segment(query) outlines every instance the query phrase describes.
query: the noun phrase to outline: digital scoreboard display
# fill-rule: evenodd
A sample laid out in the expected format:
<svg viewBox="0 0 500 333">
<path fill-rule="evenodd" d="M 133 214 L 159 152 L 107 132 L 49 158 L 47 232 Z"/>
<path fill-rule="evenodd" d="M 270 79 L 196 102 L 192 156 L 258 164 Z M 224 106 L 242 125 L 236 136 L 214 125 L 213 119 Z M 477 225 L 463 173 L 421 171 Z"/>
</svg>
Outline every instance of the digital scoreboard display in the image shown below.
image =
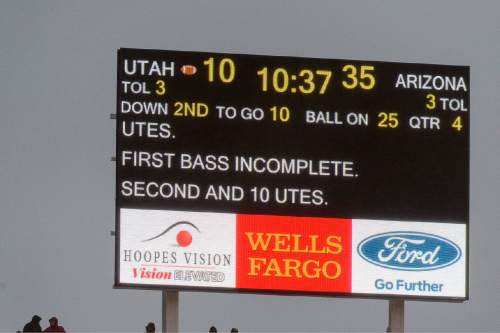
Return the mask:
<svg viewBox="0 0 500 333">
<path fill-rule="evenodd" d="M 119 49 L 117 63 L 116 186 L 116 255 L 115 286 L 121 287 L 266 293 L 287 293 L 389 298 L 397 297 L 450 300 L 468 299 L 469 143 L 469 67 L 369 61 L 132 49 Z"/>
</svg>

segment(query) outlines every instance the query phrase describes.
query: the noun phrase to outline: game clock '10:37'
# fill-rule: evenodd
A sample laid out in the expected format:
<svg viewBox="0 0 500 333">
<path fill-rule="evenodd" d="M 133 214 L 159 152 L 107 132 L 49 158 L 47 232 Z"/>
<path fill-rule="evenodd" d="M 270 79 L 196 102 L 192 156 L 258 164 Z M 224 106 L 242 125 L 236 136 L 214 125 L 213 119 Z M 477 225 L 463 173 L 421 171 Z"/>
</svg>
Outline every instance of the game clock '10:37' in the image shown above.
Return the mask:
<svg viewBox="0 0 500 333">
<path fill-rule="evenodd" d="M 331 70 L 327 69 L 301 69 L 295 72 L 292 72 L 282 67 L 272 68 L 265 66 L 257 70 L 257 74 L 260 79 L 260 90 L 263 92 L 273 92 L 278 93 L 325 94 L 331 82 L 333 74 Z M 371 65 L 357 65 L 347 64 L 342 67 L 342 86 L 346 89 L 352 89 L 371 90 L 376 86 L 375 67 Z M 230 58 L 224 58 L 218 61 L 211 57 L 202 63 L 208 68 L 208 82 L 215 82 L 216 80 L 222 83 L 229 84 L 234 81 L 236 74 L 236 67 L 234 61 Z"/>
</svg>

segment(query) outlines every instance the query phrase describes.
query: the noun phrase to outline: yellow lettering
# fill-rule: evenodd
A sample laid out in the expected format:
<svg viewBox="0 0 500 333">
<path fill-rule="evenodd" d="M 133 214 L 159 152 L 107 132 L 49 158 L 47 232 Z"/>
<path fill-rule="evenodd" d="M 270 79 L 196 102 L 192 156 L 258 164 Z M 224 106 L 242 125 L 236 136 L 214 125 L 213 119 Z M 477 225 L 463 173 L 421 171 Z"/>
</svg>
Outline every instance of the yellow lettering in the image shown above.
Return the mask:
<svg viewBox="0 0 500 333">
<path fill-rule="evenodd" d="M 301 264 L 300 260 L 294 259 L 282 259 L 285 264 L 285 273 L 283 277 L 293 277 L 301 278 L 302 276 L 300 270 Z M 294 275 L 292 276 L 291 271 L 293 271 Z"/>
<path fill-rule="evenodd" d="M 326 252 L 326 250 L 323 246 L 320 250 L 318 248 L 317 241 L 319 237 L 319 235 L 310 235 L 309 237 L 311 241 L 311 246 L 310 253 L 321 254 Z"/>
<path fill-rule="evenodd" d="M 303 270 L 304 277 L 311 279 L 319 278 L 321 270 L 319 261 L 309 260 L 308 260 L 304 262 L 302 272 Z M 313 274 L 310 274 L 308 271 L 308 267 L 312 264 L 313 266 Z"/>
<path fill-rule="evenodd" d="M 326 240 L 327 248 L 327 253 L 332 254 L 339 254 L 341 253 L 343 248 L 341 242 L 342 241 L 341 236 L 331 235 L 329 236 L 328 236 Z"/>
<path fill-rule="evenodd" d="M 269 263 L 266 270 L 262 276 L 269 276 L 273 275 L 278 277 L 282 277 L 284 275 L 283 274 L 280 269 L 280 267 L 276 258 L 272 258 L 269 262 Z M 275 273 L 273 274 L 270 273 Z"/>
<path fill-rule="evenodd" d="M 266 263 L 266 259 L 262 258 L 255 258 L 249 257 L 248 259 L 250 262 L 250 272 L 247 274 L 250 276 L 256 276 L 259 274 L 257 273 L 261 271 L 261 263 L 265 264 Z"/>
<path fill-rule="evenodd" d="M 275 252 L 290 252 L 290 247 L 289 243 L 290 239 L 290 234 L 272 234 L 270 235 L 274 236 L 275 242 L 273 250 Z"/>
<path fill-rule="evenodd" d="M 328 261 L 324 263 L 322 267 L 322 274 L 325 278 L 330 279 L 336 279 L 340 276 L 341 272 L 341 267 L 339 263 L 335 261 Z M 332 265 L 336 266 L 335 267 L 335 274 L 333 275 L 328 274 L 328 267 Z"/>
<path fill-rule="evenodd" d="M 264 237 L 264 233 L 256 233 L 256 239 L 253 238 L 254 233 L 250 232 L 245 232 L 246 237 L 247 236 L 250 246 L 251 247 L 253 251 L 258 251 L 256 250 L 260 247 L 261 250 L 265 251 L 268 249 L 270 241 L 271 241 L 271 237 L 267 236 L 267 233 L 264 241 L 263 235 Z"/>
<path fill-rule="evenodd" d="M 164 95 L 166 91 L 166 85 L 165 81 L 161 80 L 157 80 L 156 82 L 157 88 L 155 91 L 156 94 L 162 96 L 160 95 Z"/>
<path fill-rule="evenodd" d="M 294 234 L 292 235 L 293 241 L 293 248 L 291 252 L 296 253 L 308 253 L 309 251 L 309 247 L 306 245 L 302 250 L 300 247 L 300 241 L 302 237 L 302 235 L 298 234 Z"/>
</svg>

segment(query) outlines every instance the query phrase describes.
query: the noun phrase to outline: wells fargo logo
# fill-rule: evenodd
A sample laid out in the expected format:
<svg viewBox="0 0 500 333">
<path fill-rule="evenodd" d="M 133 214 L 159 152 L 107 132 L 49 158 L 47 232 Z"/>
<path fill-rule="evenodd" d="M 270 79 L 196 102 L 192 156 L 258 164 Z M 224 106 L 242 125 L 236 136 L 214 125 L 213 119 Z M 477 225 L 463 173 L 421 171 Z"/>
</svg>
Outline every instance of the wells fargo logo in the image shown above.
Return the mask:
<svg viewBox="0 0 500 333">
<path fill-rule="evenodd" d="M 342 219 L 312 218 L 277 216 L 249 215 L 238 215 L 237 232 L 237 288 L 255 289 L 346 292 L 350 292 L 351 276 L 351 221 Z"/>
<path fill-rule="evenodd" d="M 341 274 L 342 268 L 338 261 L 334 260 L 326 260 L 312 259 L 318 254 L 328 254 L 337 255 L 342 253 L 342 237 L 337 235 L 329 235 L 325 239 L 321 239 L 321 235 L 309 235 L 305 237 L 299 234 L 261 233 L 245 232 L 250 247 L 253 252 L 276 253 L 288 253 L 292 256 L 289 258 L 263 257 L 249 257 L 249 276 L 273 276 L 283 278 L 300 278 L 317 279 L 323 277 L 327 279 L 337 279 Z M 311 259 L 294 258 L 292 254 L 309 254 Z"/>
</svg>

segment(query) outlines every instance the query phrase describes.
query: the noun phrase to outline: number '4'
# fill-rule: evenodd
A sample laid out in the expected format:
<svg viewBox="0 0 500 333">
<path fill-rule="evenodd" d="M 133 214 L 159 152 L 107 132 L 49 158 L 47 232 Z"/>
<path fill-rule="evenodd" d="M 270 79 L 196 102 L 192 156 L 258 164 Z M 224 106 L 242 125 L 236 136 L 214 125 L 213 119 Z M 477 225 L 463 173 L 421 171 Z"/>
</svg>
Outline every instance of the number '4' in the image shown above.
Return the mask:
<svg viewBox="0 0 500 333">
<path fill-rule="evenodd" d="M 457 116 L 453 122 L 452 124 L 452 128 L 456 129 L 457 131 L 461 131 L 463 127 L 462 122 L 461 116 Z"/>
</svg>

